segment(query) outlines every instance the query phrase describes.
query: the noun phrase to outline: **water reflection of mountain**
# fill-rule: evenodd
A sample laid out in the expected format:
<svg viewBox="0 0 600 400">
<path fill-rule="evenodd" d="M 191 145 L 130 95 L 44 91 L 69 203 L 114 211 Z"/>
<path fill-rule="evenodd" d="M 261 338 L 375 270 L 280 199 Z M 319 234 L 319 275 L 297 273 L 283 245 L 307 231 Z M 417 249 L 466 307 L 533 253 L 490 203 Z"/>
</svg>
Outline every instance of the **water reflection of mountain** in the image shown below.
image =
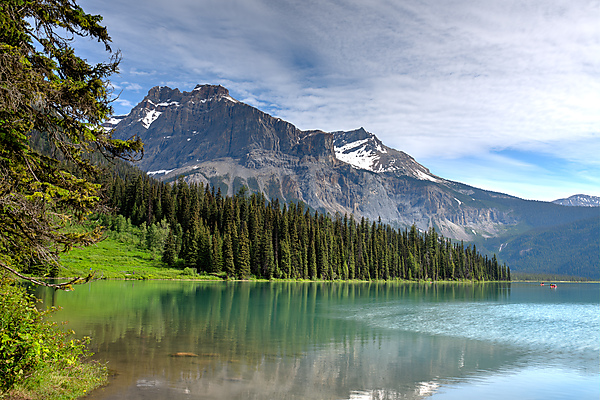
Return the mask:
<svg viewBox="0 0 600 400">
<path fill-rule="evenodd" d="M 112 385 L 96 395 L 100 398 L 163 398 L 166 392 L 174 400 L 202 392 L 203 398 L 300 398 L 304 399 L 347 398 L 422 398 L 431 394 L 439 385 L 486 371 L 495 371 L 517 365 L 522 355 L 518 349 L 483 341 L 378 328 L 352 317 L 352 313 L 371 312 L 378 305 L 394 302 L 404 303 L 481 301 L 496 300 L 511 296 L 507 285 L 455 285 L 348 283 L 283 283 L 97 282 L 68 293 L 39 290 L 38 294 L 49 304 L 53 302 L 63 308 L 56 317 L 70 321 L 69 327 L 79 334 L 93 336 L 92 345 L 99 358 L 109 360 L 109 366 L 119 372 Z M 194 357 L 172 357 L 177 352 L 194 353 Z"/>
</svg>

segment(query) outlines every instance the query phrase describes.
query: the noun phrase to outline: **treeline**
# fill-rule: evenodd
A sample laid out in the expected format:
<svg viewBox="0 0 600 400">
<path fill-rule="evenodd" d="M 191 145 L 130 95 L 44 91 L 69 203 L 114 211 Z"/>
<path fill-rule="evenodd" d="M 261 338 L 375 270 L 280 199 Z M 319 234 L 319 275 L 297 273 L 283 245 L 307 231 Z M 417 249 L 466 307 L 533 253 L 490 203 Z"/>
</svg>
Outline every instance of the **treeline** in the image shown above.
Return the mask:
<svg viewBox="0 0 600 400">
<path fill-rule="evenodd" d="M 576 276 L 563 275 L 555 274 L 543 273 L 539 273 L 519 272 L 513 271 L 511 274 L 513 280 L 518 281 L 523 281 L 548 282 L 546 283 L 555 282 L 593 282 L 594 280 L 587 278 Z"/>
<path fill-rule="evenodd" d="M 384 279 L 429 280 L 510 280 L 510 269 L 505 265 L 500 265 L 494 255 L 491 259 L 478 253 L 475 247 L 465 246 L 442 237 L 432 228 L 427 232 L 419 232 L 415 226 L 404 230 L 396 230 L 385 224 L 364 219 L 357 221 L 351 216 L 337 214 L 333 216 L 311 211 L 302 203 L 281 205 L 278 200 L 268 201 L 263 195 L 249 194 L 244 188 L 232 197 L 222 195 L 220 191 L 201 184 L 189 184 L 182 180 L 171 184 L 158 181 L 143 175 L 126 173 L 115 173 L 105 187 L 109 198 L 118 215 L 109 222 L 116 231 L 125 222 L 142 227 L 147 236 L 146 244 L 160 247 L 162 259 L 167 265 L 192 268 L 210 273 L 225 274 L 230 278 L 244 278 L 252 276 L 259 278 L 345 280 L 349 279 L 368 280 Z M 164 238 L 157 241 L 156 236 Z"/>
</svg>

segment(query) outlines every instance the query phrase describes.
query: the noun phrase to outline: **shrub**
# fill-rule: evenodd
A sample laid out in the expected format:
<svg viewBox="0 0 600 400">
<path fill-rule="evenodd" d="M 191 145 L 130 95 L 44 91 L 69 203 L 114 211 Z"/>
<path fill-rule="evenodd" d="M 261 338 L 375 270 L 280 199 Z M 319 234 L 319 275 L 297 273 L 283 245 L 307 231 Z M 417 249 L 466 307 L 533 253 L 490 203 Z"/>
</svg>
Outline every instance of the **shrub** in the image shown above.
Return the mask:
<svg viewBox="0 0 600 400">
<path fill-rule="evenodd" d="M 87 340 L 77 340 L 71 338 L 73 332 L 65 332 L 58 328 L 56 324 L 47 320 L 47 315 L 54 310 L 38 311 L 35 305 L 37 300 L 31 295 L 26 293 L 24 288 L 4 277 L 0 277 L 0 394 L 6 392 L 32 375 L 38 370 L 50 364 L 57 368 L 70 368 L 80 363 L 83 357 L 88 355 L 84 345 Z"/>
<path fill-rule="evenodd" d="M 196 276 L 197 274 L 197 269 L 195 268 L 185 267 L 182 273 L 182 275 L 191 276 Z"/>
</svg>

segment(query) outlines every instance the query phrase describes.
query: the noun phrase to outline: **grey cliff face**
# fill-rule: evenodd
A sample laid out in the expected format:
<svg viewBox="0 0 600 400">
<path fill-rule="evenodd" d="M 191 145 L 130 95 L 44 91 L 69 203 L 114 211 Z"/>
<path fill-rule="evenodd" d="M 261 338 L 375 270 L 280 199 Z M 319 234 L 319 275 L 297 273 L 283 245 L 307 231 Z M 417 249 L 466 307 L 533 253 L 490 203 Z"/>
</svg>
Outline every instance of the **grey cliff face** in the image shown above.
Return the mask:
<svg viewBox="0 0 600 400">
<path fill-rule="evenodd" d="M 223 86 L 199 85 L 189 93 L 166 87 L 153 87 L 144 100 L 125 117 L 117 118 L 104 125 L 109 129 L 114 127 L 114 137 L 127 138 L 137 134 L 145 144 L 145 156 L 137 166 L 160 179 L 173 180 L 181 176 L 191 182 L 202 182 L 220 187 L 224 194 L 232 195 L 244 185 L 252 191 L 262 193 L 269 199 L 278 198 L 282 201 L 303 201 L 311 208 L 333 214 L 337 212 L 387 222 L 397 226 L 415 225 L 424 230 L 433 225 L 443 236 L 468 240 L 478 237 L 500 236 L 507 230 L 525 223 L 519 209 L 526 201 L 509 196 L 481 190 L 436 176 L 406 153 L 387 147 L 375 136 L 362 128 L 348 132 L 301 131 L 291 124 L 232 98 Z"/>
</svg>

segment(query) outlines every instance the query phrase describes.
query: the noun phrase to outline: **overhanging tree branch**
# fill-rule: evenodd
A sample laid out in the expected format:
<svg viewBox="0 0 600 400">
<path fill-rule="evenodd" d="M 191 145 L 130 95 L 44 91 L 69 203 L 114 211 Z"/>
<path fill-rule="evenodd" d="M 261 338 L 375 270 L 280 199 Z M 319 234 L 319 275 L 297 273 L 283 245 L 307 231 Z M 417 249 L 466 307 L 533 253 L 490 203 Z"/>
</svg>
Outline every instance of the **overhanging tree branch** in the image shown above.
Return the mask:
<svg viewBox="0 0 600 400">
<path fill-rule="evenodd" d="M 91 275 L 60 284 L 53 284 L 27 277 L 28 274 L 42 276 L 54 275 L 59 265 L 59 252 L 97 242 L 102 238 L 99 229 L 84 233 L 75 233 L 64 230 L 75 215 L 80 223 L 91 213 L 102 209 L 100 185 L 95 183 L 100 169 L 91 162 L 93 152 L 99 152 L 108 157 L 130 159 L 141 153 L 142 144 L 138 139 L 118 140 L 98 126 L 112 114 L 109 76 L 117 71 L 121 55 L 110 50 L 110 38 L 98 15 L 86 14 L 74 0 L 3 0 L 0 4 L 0 156 L 0 266 L 16 276 L 44 286 L 63 288 L 92 279 Z M 109 61 L 93 65 L 78 56 L 70 44 L 76 36 L 95 38 L 109 54 Z"/>
<path fill-rule="evenodd" d="M 68 291 L 73 289 L 72 286 L 78 284 L 83 284 L 88 282 L 92 280 L 94 276 L 94 273 L 88 274 L 85 278 L 77 277 L 67 282 L 56 284 L 51 283 L 47 282 L 31 277 L 24 275 L 0 261 L 0 267 L 4 268 L 4 269 L 20 278 L 28 281 L 37 285 L 53 288 L 56 290 L 64 290 Z"/>
</svg>

